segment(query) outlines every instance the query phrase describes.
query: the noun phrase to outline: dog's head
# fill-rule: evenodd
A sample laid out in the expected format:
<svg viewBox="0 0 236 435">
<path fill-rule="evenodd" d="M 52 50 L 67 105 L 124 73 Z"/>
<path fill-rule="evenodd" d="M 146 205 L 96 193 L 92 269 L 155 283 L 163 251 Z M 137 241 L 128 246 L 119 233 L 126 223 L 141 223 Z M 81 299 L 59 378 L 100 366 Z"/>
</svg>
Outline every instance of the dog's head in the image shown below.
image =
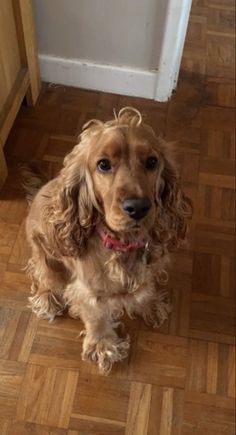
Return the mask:
<svg viewBox="0 0 236 435">
<path fill-rule="evenodd" d="M 179 178 L 170 144 L 157 137 L 151 127 L 144 123 L 140 114 L 137 110 L 130 108 L 123 108 L 113 120 L 105 123 L 95 120 L 89 122 L 82 133 L 80 142 L 65 159 L 64 168 L 59 176 L 59 191 L 57 201 L 57 235 L 69 249 L 68 253 L 77 255 L 82 252 L 88 238 L 99 220 L 103 221 L 105 226 L 119 237 L 124 239 L 152 237 L 158 243 L 168 244 L 169 248 L 185 238 L 187 223 L 191 213 L 190 201 L 185 197 L 180 187 Z"/>
</svg>

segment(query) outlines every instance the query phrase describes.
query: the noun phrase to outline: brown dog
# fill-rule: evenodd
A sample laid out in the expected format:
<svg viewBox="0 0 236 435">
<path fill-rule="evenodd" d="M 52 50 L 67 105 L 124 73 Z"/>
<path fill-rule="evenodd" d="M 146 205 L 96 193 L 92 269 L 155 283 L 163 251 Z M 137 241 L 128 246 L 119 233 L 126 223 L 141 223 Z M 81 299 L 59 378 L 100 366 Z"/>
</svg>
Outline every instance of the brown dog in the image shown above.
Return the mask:
<svg viewBox="0 0 236 435">
<path fill-rule="evenodd" d="M 64 160 L 64 167 L 56 178 L 40 189 L 32 202 L 26 224 L 27 235 L 32 249 L 32 257 L 29 262 L 28 270 L 33 282 L 32 287 L 33 296 L 29 298 L 32 309 L 38 316 L 49 319 L 61 314 L 66 306 L 71 316 L 80 318 L 84 322 L 85 332 L 82 358 L 97 361 L 101 372 L 109 372 L 114 362 L 121 360 L 127 356 L 129 345 L 129 337 L 120 338 L 117 333 L 118 320 L 125 310 L 129 316 L 140 315 L 148 325 L 159 326 L 167 317 L 170 310 L 167 294 L 159 289 L 159 283 L 167 277 L 166 267 L 169 261 L 169 253 L 184 241 L 191 212 L 191 204 L 181 190 L 176 166 L 170 145 L 157 137 L 152 129 L 144 123 L 139 112 L 131 108 L 123 108 L 113 120 L 105 123 L 95 120 L 89 122 L 85 127 L 78 144 Z"/>
</svg>

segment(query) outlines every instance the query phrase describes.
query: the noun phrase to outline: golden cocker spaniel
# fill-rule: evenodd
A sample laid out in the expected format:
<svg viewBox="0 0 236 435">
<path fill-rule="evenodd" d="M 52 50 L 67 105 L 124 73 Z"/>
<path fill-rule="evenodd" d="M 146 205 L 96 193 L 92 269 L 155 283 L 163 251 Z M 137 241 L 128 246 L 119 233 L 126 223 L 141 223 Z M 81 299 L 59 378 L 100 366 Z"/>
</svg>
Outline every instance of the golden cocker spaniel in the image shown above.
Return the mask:
<svg viewBox="0 0 236 435">
<path fill-rule="evenodd" d="M 32 295 L 29 299 L 33 312 L 40 317 L 51 320 L 67 309 L 70 316 L 81 319 L 85 325 L 82 359 L 96 361 L 101 372 L 108 373 L 115 362 L 127 357 L 129 346 L 129 335 L 119 334 L 120 318 L 125 311 L 131 318 L 138 314 L 148 324 L 154 327 L 160 326 L 171 310 L 166 292 L 160 289 L 160 284 L 168 278 L 166 270 L 169 260 L 169 254 L 184 241 L 192 209 L 190 201 L 181 190 L 178 172 L 170 144 L 157 137 L 151 127 L 145 124 L 140 113 L 134 108 L 124 108 L 110 121 L 104 123 L 95 119 L 85 125 L 78 144 L 65 158 L 63 168 L 57 177 L 43 186 L 36 194 L 31 204 L 26 223 L 27 236 L 32 250 L 32 256 L 28 264 L 28 272 L 32 279 Z"/>
</svg>

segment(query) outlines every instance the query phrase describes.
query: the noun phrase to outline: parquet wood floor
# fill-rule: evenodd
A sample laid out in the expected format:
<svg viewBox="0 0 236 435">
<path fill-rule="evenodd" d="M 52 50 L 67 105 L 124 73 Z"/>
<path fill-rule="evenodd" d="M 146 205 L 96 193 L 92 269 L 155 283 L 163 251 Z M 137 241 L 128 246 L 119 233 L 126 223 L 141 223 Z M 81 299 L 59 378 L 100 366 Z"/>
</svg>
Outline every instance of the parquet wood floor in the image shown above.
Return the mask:
<svg viewBox="0 0 236 435">
<path fill-rule="evenodd" d="M 10 172 L 1 194 L 0 211 L 0 321 L 1 326 L 0 369 L 0 433 L 6 435 L 234 435 L 235 367 L 234 252 L 235 186 L 234 149 L 234 100 L 231 51 L 233 4 L 232 0 L 194 0 L 178 90 L 170 102 L 165 104 L 139 99 L 57 86 L 45 85 L 36 108 L 22 107 L 8 140 L 5 150 Z M 172 292 L 174 309 L 169 321 L 158 331 L 147 328 L 141 320 L 126 321 L 132 337 L 132 346 L 129 359 L 116 366 L 109 377 L 100 376 L 94 366 L 81 361 L 81 340 L 78 335 L 83 326 L 79 321 L 68 318 L 59 318 L 52 323 L 37 319 L 27 308 L 29 282 L 23 270 L 29 254 L 24 232 L 24 221 L 27 209 L 17 170 L 18 163 L 34 159 L 42 161 L 50 176 L 54 176 L 61 166 L 63 157 L 75 144 L 82 125 L 92 117 L 106 119 L 111 116 L 113 107 L 119 108 L 130 104 L 144 112 L 155 129 L 171 140 L 177 140 L 182 177 L 185 189 L 193 200 L 195 210 L 188 248 L 177 253 L 174 257 L 168 286 Z"/>
</svg>

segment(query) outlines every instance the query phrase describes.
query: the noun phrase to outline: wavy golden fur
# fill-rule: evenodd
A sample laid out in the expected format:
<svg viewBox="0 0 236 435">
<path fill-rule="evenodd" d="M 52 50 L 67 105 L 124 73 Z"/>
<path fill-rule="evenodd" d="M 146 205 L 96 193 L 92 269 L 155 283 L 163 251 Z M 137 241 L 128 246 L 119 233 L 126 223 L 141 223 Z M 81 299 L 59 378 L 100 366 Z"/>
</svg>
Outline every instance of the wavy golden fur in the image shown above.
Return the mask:
<svg viewBox="0 0 236 435">
<path fill-rule="evenodd" d="M 190 201 L 183 193 L 172 146 L 156 136 L 151 127 L 144 123 L 141 114 L 134 108 L 124 108 L 110 121 L 104 123 L 95 119 L 85 125 L 78 144 L 65 158 L 63 168 L 57 177 L 43 186 L 38 192 L 32 202 L 26 224 L 27 236 L 32 249 L 32 256 L 28 265 L 28 271 L 32 279 L 32 296 L 30 300 L 32 310 L 39 316 L 51 320 L 57 315 L 61 315 L 66 308 L 71 316 L 81 318 L 85 326 L 82 358 L 97 361 L 101 372 L 109 372 L 113 363 L 126 357 L 129 346 L 129 336 L 119 336 L 117 329 L 120 317 L 125 310 L 130 317 L 141 315 L 148 325 L 159 326 L 166 318 L 170 310 L 167 294 L 160 290 L 160 284 L 167 279 L 167 267 L 169 260 L 169 253 L 180 246 L 185 239 L 192 210 Z M 97 230 L 100 225 L 109 236 L 126 246 L 130 243 L 138 243 L 138 248 L 125 251 L 109 249 L 105 246 Z M 140 211 L 143 215 L 133 214 L 134 210 L 124 206 L 126 198 L 144 201 L 148 206 Z"/>
</svg>

